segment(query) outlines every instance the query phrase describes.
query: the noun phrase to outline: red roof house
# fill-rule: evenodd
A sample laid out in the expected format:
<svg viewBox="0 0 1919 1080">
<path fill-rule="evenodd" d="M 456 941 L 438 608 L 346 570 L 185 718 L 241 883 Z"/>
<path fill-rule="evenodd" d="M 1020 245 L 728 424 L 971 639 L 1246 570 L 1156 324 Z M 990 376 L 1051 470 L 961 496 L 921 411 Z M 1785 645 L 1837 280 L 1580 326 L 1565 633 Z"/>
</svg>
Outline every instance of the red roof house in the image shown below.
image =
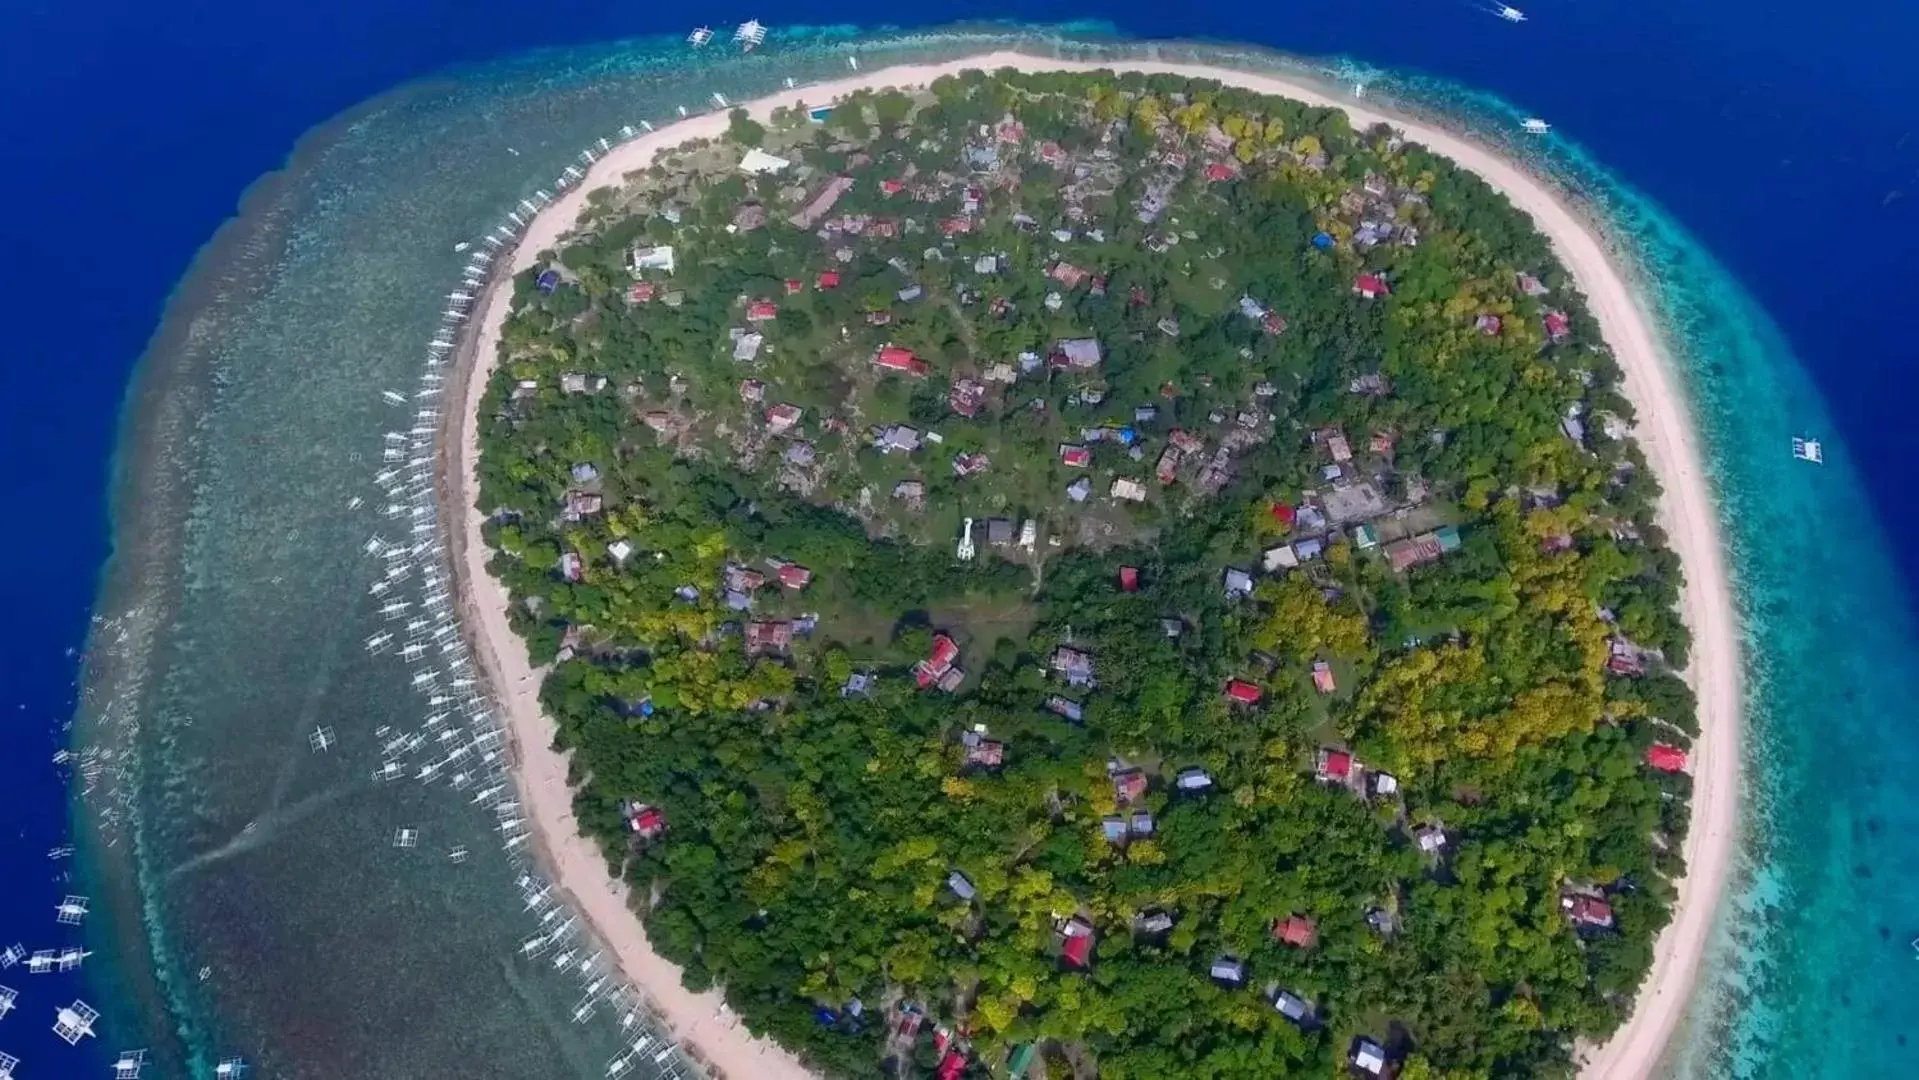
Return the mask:
<svg viewBox="0 0 1919 1080">
<path fill-rule="evenodd" d="M 746 318 L 751 322 L 760 322 L 773 319 L 777 314 L 777 305 L 771 301 L 761 300 L 753 302 L 748 306 Z"/>
<path fill-rule="evenodd" d="M 646 839 L 652 839 L 663 833 L 665 822 L 663 812 L 656 807 L 640 806 L 635 809 L 629 819 L 629 825 L 632 831 Z"/>
<path fill-rule="evenodd" d="M 959 655 L 959 649 L 955 642 L 946 634 L 935 634 L 929 657 L 915 664 L 914 675 L 919 688 L 925 689 L 937 684 L 952 668 Z"/>
<path fill-rule="evenodd" d="M 1647 765 L 1657 770 L 1668 773 L 1676 773 L 1684 771 L 1687 765 L 1687 753 L 1678 747 L 1663 743 L 1654 743 L 1646 752 Z"/>
<path fill-rule="evenodd" d="M 1298 914 L 1293 914 L 1284 919 L 1276 921 L 1272 930 L 1273 937 L 1281 943 L 1301 948 L 1311 947 L 1316 941 L 1316 927 L 1312 919 Z"/>
<path fill-rule="evenodd" d="M 786 279 L 784 283 L 785 291 L 789 295 L 797 294 L 802 291 L 804 287 L 803 281 L 799 279 Z"/>
<path fill-rule="evenodd" d="M 930 367 L 909 349 L 889 345 L 881 348 L 875 358 L 874 363 L 880 368 L 919 377 L 926 375 Z"/>
<path fill-rule="evenodd" d="M 1243 680 L 1235 679 L 1228 682 L 1225 689 L 1226 696 L 1235 703 L 1249 705 L 1256 704 L 1261 700 L 1262 692 L 1258 686 Z"/>
<path fill-rule="evenodd" d="M 887 196 L 897 194 L 904 190 L 905 185 L 902 180 L 894 179 L 886 179 L 881 181 L 879 186 L 882 193 Z"/>
<path fill-rule="evenodd" d="M 650 282 L 637 282 L 630 286 L 627 296 L 628 302 L 632 304 L 641 304 L 650 302 L 654 298 L 656 291 L 656 286 Z"/>
<path fill-rule="evenodd" d="M 1234 179 L 1238 174 L 1236 169 L 1222 162 L 1217 162 L 1207 165 L 1204 176 L 1210 182 L 1220 182 Z"/>
<path fill-rule="evenodd" d="M 1552 311 L 1546 313 L 1543 317 L 1543 323 L 1545 331 L 1552 342 L 1557 343 L 1563 341 L 1570 333 L 1570 319 L 1562 312 Z"/>
<path fill-rule="evenodd" d="M 819 273 L 816 280 L 816 287 L 823 290 L 837 288 L 841 282 L 841 274 L 836 270 L 827 270 Z"/>
<path fill-rule="evenodd" d="M 1609 928 L 1614 925 L 1614 915 L 1609 903 L 1602 899 L 1581 893 L 1562 897 L 1562 907 L 1575 924 L 1588 927 Z"/>
<path fill-rule="evenodd" d="M 1059 450 L 1062 463 L 1070 467 L 1084 468 L 1090 466 L 1091 454 L 1087 447 L 1074 445 L 1062 445 Z"/>
<path fill-rule="evenodd" d="M 1296 508 L 1284 503 L 1276 502 L 1271 505 L 1271 513 L 1276 522 L 1290 529 L 1296 522 Z"/>
<path fill-rule="evenodd" d="M 783 587 L 793 590 L 799 590 L 805 588 L 810 582 L 813 573 L 809 569 L 797 564 L 788 563 L 780 567 L 778 571 L 778 577 Z"/>
<path fill-rule="evenodd" d="M 1122 591 L 1129 593 L 1136 592 L 1138 588 L 1138 569 L 1130 566 L 1124 566 L 1119 569 L 1119 584 Z"/>
<path fill-rule="evenodd" d="M 1373 274 L 1361 274 L 1356 279 L 1352 288 L 1353 292 L 1368 300 L 1390 294 L 1390 287 L 1383 279 Z"/>
<path fill-rule="evenodd" d="M 967 1060 L 962 1052 L 956 1049 L 948 1052 L 938 1066 L 938 1080 L 959 1080 L 966 1068 Z"/>
<path fill-rule="evenodd" d="M 1144 797 L 1148 786 L 1148 778 L 1142 770 L 1136 768 L 1126 770 L 1113 775 L 1112 780 L 1117 801 L 1122 804 L 1132 803 Z"/>
<path fill-rule="evenodd" d="M 1076 917 L 1066 922 L 1061 929 L 1060 958 L 1067 966 L 1077 969 L 1083 969 L 1088 965 L 1094 945 L 1094 935 L 1092 927 L 1083 920 Z"/>
<path fill-rule="evenodd" d="M 1351 778 L 1353 766 L 1353 758 L 1349 752 L 1330 748 L 1322 748 L 1319 753 L 1316 769 L 1316 776 L 1322 780 L 1343 783 Z"/>
</svg>

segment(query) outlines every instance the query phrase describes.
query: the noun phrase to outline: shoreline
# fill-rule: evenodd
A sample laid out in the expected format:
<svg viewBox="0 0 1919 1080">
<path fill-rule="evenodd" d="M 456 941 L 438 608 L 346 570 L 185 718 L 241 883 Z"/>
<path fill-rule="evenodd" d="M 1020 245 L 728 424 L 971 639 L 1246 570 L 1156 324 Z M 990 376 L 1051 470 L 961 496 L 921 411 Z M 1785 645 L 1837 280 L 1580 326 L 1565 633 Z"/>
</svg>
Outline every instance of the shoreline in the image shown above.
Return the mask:
<svg viewBox="0 0 1919 1080">
<path fill-rule="evenodd" d="M 1652 966 L 1628 1020 L 1603 1046 L 1574 1048 L 1582 1080 L 1636 1080 L 1652 1075 L 1686 1010 L 1723 890 L 1738 826 L 1739 651 L 1723 548 L 1688 406 L 1625 269 L 1614 263 L 1606 240 L 1558 190 L 1502 156 L 1443 128 L 1348 103 L 1295 80 L 1219 67 L 1142 60 L 1095 63 L 995 50 L 940 64 L 902 65 L 780 92 L 740 105 L 763 123 L 775 107 L 825 104 L 859 89 L 925 84 L 961 70 L 1013 67 L 1029 72 L 1114 70 L 1203 78 L 1344 111 L 1359 128 L 1383 122 L 1475 174 L 1529 215 L 1577 283 L 1623 371 L 1622 391 L 1638 413 L 1633 435 L 1664 489 L 1656 515 L 1685 571 L 1680 611 L 1695 640 L 1686 679 L 1697 694 L 1700 734 L 1693 747 L 1691 820 L 1672 920 L 1656 939 Z M 683 120 L 617 146 L 591 165 L 583 179 L 537 214 L 500 261 L 462 336 L 447 389 L 462 405 L 444 421 L 438 480 L 463 630 L 507 722 L 516 785 L 533 822 L 537 860 L 633 982 L 645 992 L 669 1033 L 718 1075 L 793 1080 L 811 1075 L 790 1052 L 741 1028 L 716 990 L 695 994 L 681 987 L 678 968 L 652 952 L 623 884 L 608 875 L 601 852 L 574 827 L 567 758 L 552 748 L 554 726 L 538 704 L 539 678 L 507 620 L 509 597 L 487 570 L 478 499 L 478 407 L 495 367 L 511 279 L 572 229 L 590 191 L 650 165 L 657 154 L 685 142 L 724 134 L 728 115 L 719 111 Z"/>
</svg>

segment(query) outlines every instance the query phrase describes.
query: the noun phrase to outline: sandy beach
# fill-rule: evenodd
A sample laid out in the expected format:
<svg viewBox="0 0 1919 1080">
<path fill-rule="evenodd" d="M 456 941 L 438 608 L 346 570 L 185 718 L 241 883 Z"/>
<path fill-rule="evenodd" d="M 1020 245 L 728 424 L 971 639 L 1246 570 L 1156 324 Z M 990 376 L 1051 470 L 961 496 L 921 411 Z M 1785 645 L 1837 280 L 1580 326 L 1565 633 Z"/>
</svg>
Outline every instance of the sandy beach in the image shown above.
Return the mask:
<svg viewBox="0 0 1919 1080">
<path fill-rule="evenodd" d="M 1229 69 L 1139 61 L 1092 65 L 1012 53 L 990 53 L 947 64 L 895 67 L 775 94 L 744 106 L 762 122 L 780 106 L 823 105 L 857 89 L 917 85 L 969 68 L 1080 71 L 1104 68 L 1202 77 L 1346 111 L 1360 127 L 1383 121 L 1477 174 L 1532 217 L 1577 281 L 1625 373 L 1624 390 L 1638 411 L 1638 439 L 1665 490 L 1660 520 L 1684 565 L 1683 617 L 1695 636 L 1688 679 L 1697 693 L 1702 734 L 1693 751 L 1694 815 L 1684 852 L 1688 868 L 1673 921 L 1657 940 L 1654 965 L 1632 1019 L 1607 1043 L 1586 1054 L 1581 1075 L 1589 1080 L 1630 1080 L 1651 1075 L 1686 1006 L 1711 929 L 1736 835 L 1740 698 L 1738 645 L 1718 526 L 1688 410 L 1648 318 L 1598 236 L 1546 185 L 1501 156 L 1457 135 L 1333 99 L 1303 84 Z M 652 952 L 622 884 L 611 879 L 597 847 L 580 835 L 573 820 L 566 758 L 552 749 L 554 727 L 537 702 L 540 677 L 507 620 L 508 596 L 487 571 L 478 500 L 476 413 L 496 358 L 511 291 L 497 274 L 464 340 L 450 392 L 462 404 L 449 419 L 442 446 L 443 491 L 465 631 L 508 719 L 516 750 L 516 779 L 537 834 L 541 861 L 631 978 L 648 992 L 671 1032 L 719 1076 L 776 1080 L 810 1075 L 793 1056 L 766 1040 L 753 1039 L 712 992 L 695 994 L 682 988 L 678 969 Z M 661 149 L 724 132 L 727 118 L 718 113 L 692 118 L 621 145 L 593 164 L 585 178 L 533 219 L 510 254 L 507 267 L 517 274 L 573 227 L 590 189 L 617 183 L 624 174 L 648 167 Z"/>
</svg>

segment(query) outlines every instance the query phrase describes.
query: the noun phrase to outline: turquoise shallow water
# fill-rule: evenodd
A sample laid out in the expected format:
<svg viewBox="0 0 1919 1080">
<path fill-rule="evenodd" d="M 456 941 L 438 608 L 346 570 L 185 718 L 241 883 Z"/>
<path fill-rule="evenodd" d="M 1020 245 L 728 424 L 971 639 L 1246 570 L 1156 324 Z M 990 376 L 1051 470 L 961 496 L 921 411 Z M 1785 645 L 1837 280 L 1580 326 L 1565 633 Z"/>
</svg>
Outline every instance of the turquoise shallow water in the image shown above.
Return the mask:
<svg viewBox="0 0 1919 1080">
<path fill-rule="evenodd" d="M 430 708 L 408 685 L 417 669 L 364 649 L 367 636 L 397 628 L 378 609 L 396 596 L 418 597 L 418 574 L 379 598 L 366 592 L 382 566 L 361 547 L 370 535 L 404 536 L 374 484 L 386 431 L 410 427 L 409 412 L 382 402 L 382 389 L 414 390 L 444 300 L 468 257 L 453 250 L 549 183 L 588 144 L 721 92 L 735 99 L 842 72 L 855 48 L 869 69 L 897 60 L 958 55 L 995 42 L 1083 58 L 1137 51 L 1253 66 L 1284 63 L 1271 54 L 1192 46 L 1135 46 L 1019 29 L 869 38 L 824 31 L 745 58 L 657 41 L 544 53 L 407 87 L 318 131 L 194 269 L 145 368 L 128 417 L 116 544 L 88 677 L 87 739 L 124 744 L 135 767 L 88 811 L 98 826 L 92 871 L 141 935 L 108 942 L 120 1024 L 144 1031 L 173 1076 L 239 1053 L 269 1076 L 599 1076 L 626 1039 L 610 1006 L 575 1025 L 581 978 L 519 948 L 540 926 L 520 900 L 516 859 L 500 851 L 493 813 L 444 783 L 376 782 L 385 729 L 415 730 Z M 1902 944 L 1919 926 L 1899 924 L 1881 897 L 1910 895 L 1919 866 L 1893 842 L 1919 825 L 1919 807 L 1900 785 L 1915 751 L 1892 733 L 1911 694 L 1907 615 L 1845 448 L 1830 444 L 1823 470 L 1790 461 L 1786 436 L 1824 427 L 1818 404 L 1781 339 L 1738 287 L 1679 227 L 1572 147 L 1550 141 L 1524 150 L 1589 201 L 1644 280 L 1699 413 L 1736 576 L 1749 668 L 1746 841 L 1700 995 L 1672 1064 L 1684 1076 L 1845 1076 L 1902 1065 L 1919 969 Z M 1512 109 L 1454 86 L 1335 62 L 1291 67 L 1490 133 L 1512 129 Z M 323 753 L 308 746 L 319 727 L 338 740 Z M 415 848 L 392 846 L 400 828 L 419 830 Z"/>
</svg>

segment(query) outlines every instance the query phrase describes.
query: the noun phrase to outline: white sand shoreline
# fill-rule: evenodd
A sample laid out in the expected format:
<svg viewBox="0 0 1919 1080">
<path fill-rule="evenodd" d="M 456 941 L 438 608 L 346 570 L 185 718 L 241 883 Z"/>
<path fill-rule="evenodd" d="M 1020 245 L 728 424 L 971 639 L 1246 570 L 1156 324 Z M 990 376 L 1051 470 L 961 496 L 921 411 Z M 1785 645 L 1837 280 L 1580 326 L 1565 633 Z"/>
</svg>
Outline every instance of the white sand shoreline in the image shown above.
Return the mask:
<svg viewBox="0 0 1919 1080">
<path fill-rule="evenodd" d="M 763 122 L 775 107 L 826 103 L 859 89 L 923 84 L 964 69 L 1014 67 L 1029 71 L 1088 71 L 1104 68 L 1205 78 L 1346 111 L 1360 127 L 1383 121 L 1477 174 L 1532 216 L 1578 283 L 1624 371 L 1624 392 L 1638 410 L 1637 438 L 1665 490 L 1659 517 L 1686 571 L 1682 610 L 1695 638 L 1689 680 L 1697 693 L 1702 736 L 1695 745 L 1692 821 L 1684 852 L 1688 866 L 1672 924 L 1658 938 L 1653 968 L 1630 1020 L 1609 1042 L 1586 1055 L 1583 1080 L 1637 1080 L 1651 1075 L 1683 1015 L 1714 919 L 1736 835 L 1740 704 L 1738 644 L 1718 525 L 1689 413 L 1646 315 L 1596 233 L 1544 183 L 1504 157 L 1442 129 L 1336 100 L 1297 82 L 1225 68 L 1143 61 L 1095 64 L 996 51 L 942 64 L 900 66 L 775 94 L 744 105 Z M 673 1033 L 720 1075 L 788 1080 L 811 1075 L 788 1051 L 744 1031 L 714 992 L 694 994 L 681 987 L 678 969 L 652 952 L 622 884 L 611 880 L 597 846 L 580 835 L 573 819 L 566 758 L 552 749 L 554 726 L 538 703 L 539 675 L 507 621 L 508 596 L 486 571 L 477 500 L 477 410 L 496 359 L 511 288 L 498 273 L 478 308 L 452 387 L 462 406 L 449 418 L 442 478 L 453 511 L 447 515 L 465 632 L 508 720 L 516 752 L 515 777 L 538 836 L 541 862 L 631 979 L 648 992 Z M 504 262 L 512 274 L 527 268 L 575 224 L 587 191 L 646 167 L 661 149 L 723 133 L 728 120 L 718 113 L 688 119 L 619 146 L 593 164 L 585 178 L 536 216 Z"/>
</svg>

